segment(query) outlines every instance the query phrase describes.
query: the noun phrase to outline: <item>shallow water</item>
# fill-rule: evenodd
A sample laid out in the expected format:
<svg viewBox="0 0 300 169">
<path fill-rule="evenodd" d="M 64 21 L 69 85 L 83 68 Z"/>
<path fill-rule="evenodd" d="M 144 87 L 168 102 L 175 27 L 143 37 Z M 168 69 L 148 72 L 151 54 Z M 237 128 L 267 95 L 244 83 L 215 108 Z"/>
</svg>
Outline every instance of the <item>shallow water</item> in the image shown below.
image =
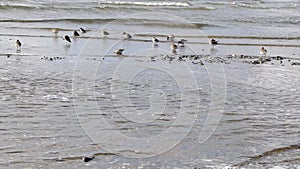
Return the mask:
<svg viewBox="0 0 300 169">
<path fill-rule="evenodd" d="M 138 66 L 149 66 L 149 57 L 142 58 L 135 62 L 129 58 L 108 58 L 95 60 L 83 58 L 77 63 L 90 65 L 83 70 L 73 72 L 75 59 L 69 57 L 63 60 L 45 61 L 33 56 L 29 57 L 16 56 L 9 58 L 1 57 L 1 102 L 2 106 L 1 121 L 1 166 L 5 168 L 34 167 L 50 167 L 68 168 L 76 166 L 81 167 L 87 166 L 79 159 L 85 155 L 98 154 L 95 160 L 89 163 L 89 167 L 96 168 L 115 168 L 119 167 L 132 168 L 139 166 L 143 168 L 203 167 L 208 166 L 214 167 L 237 164 L 250 159 L 250 163 L 258 168 L 266 166 L 299 166 L 297 160 L 292 161 L 299 156 L 299 151 L 295 149 L 281 152 L 282 156 L 276 157 L 277 153 L 266 156 L 266 164 L 255 164 L 262 159 L 253 159 L 249 157 L 279 148 L 297 144 L 299 136 L 299 107 L 296 103 L 299 99 L 299 90 L 297 85 L 300 79 L 297 74 L 299 67 L 285 67 L 270 65 L 262 65 L 254 66 L 246 64 L 234 63 L 223 66 L 226 73 L 226 100 L 221 120 L 215 123 L 205 124 L 211 103 L 211 87 L 207 72 L 208 68 L 191 65 L 198 84 L 198 89 L 193 89 L 193 85 L 185 86 L 180 86 L 181 81 L 187 77 L 182 75 L 176 76 L 177 84 L 171 76 L 158 69 L 146 69 L 135 76 L 129 84 L 111 74 L 118 64 L 128 59 Z M 132 140 L 135 144 L 122 145 L 122 138 L 138 138 L 151 140 L 154 136 L 163 136 L 168 140 L 152 140 L 156 144 L 144 144 L 137 140 Z M 199 143 L 199 136 L 206 125 L 216 125 L 216 129 L 206 142 Z M 183 63 L 175 61 L 171 65 L 163 60 L 151 63 L 153 67 L 160 65 L 161 70 L 164 66 L 183 68 Z M 160 151 L 171 145 L 178 145 L 165 153 Z M 124 102 L 128 91 L 131 103 Z M 146 109 L 153 109 L 149 103 L 154 105 L 154 111 L 149 111 L 145 114 Z M 113 136 L 113 132 L 121 132 L 121 136 Z M 179 115 L 182 110 L 187 111 L 183 117 Z M 173 129 L 175 133 L 170 134 L 164 133 Z M 108 122 L 109 126 L 104 125 L 100 122 Z M 160 106 L 166 106 L 162 113 Z M 215 70 L 221 65 L 213 65 Z M 154 156 L 148 159 L 140 157 Z M 181 137 L 179 144 L 175 141 Z M 280 162 L 289 159 L 291 162 Z M 212 115 L 217 112 L 211 110 Z M 116 155 L 104 154 L 108 152 Z M 272 156 L 272 161 L 267 159 Z M 166 79 L 161 82 L 160 78 Z M 180 121 L 178 126 L 176 120 Z M 123 156 L 135 158 L 124 158 Z M 274 161 L 280 163 L 275 165 Z M 129 89 L 124 88 L 129 85 Z"/>
<path fill-rule="evenodd" d="M 0 102 L 1 106 L 0 121 L 0 168 L 75 168 L 128 168 L 299 168 L 299 115 L 300 87 L 299 67 L 291 64 L 300 60 L 299 39 L 299 2 L 294 1 L 181 1 L 40 1 L 0 1 L 0 54 Z M 278 59 L 265 64 L 249 64 L 239 55 L 260 57 L 259 49 L 262 45 L 268 49 L 267 57 L 283 56 L 282 64 Z M 186 47 L 177 49 L 177 55 L 173 55 L 165 36 L 171 33 L 175 34 L 176 40 L 187 39 Z M 72 43 L 67 47 L 61 37 L 81 27 L 87 28 L 88 32 L 75 39 L 71 35 Z M 194 64 L 200 60 L 178 61 L 179 55 L 201 55 L 204 65 Z M 127 31 L 135 36 L 131 41 L 122 40 L 122 31 Z M 220 40 L 220 45 L 212 48 L 208 42 L 211 37 Z M 80 157 L 95 155 L 95 159 L 85 164 Z M 16 51 L 14 43 L 19 38 L 23 44 L 20 51 Z M 124 56 L 117 56 L 112 51 L 125 47 Z M 112 34 L 104 38 L 100 33 L 104 26 Z M 157 36 L 161 41 L 158 46 L 151 42 L 151 36 Z M 51 32 L 51 28 L 60 28 L 59 34 L 55 34 Z M 215 61 L 217 57 L 224 58 L 226 62 Z"/>
</svg>

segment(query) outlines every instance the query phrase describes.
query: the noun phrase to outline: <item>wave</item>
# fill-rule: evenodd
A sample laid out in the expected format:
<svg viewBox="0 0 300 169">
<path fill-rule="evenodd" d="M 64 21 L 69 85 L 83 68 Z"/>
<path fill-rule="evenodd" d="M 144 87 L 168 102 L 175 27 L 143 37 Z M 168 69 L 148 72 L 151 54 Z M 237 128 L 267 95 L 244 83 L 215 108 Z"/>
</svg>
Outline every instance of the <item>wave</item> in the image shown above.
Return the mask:
<svg viewBox="0 0 300 169">
<path fill-rule="evenodd" d="M 300 6 L 298 4 L 293 1 L 281 1 L 281 0 L 277 2 L 275 1 L 271 1 L 267 2 L 260 0 L 254 0 L 252 1 L 212 1 L 200 2 L 200 4 L 204 3 L 203 4 L 215 6 L 220 6 L 236 8 L 256 9 L 296 9 Z"/>
<path fill-rule="evenodd" d="M 6 3 L 0 1 L 0 9 L 5 10 L 13 9 L 26 10 L 34 9 L 45 10 L 57 9 L 60 10 L 80 10 L 80 9 L 84 10 L 89 9 L 93 9 L 97 7 L 99 7 L 98 1 L 96 2 L 91 1 L 91 0 L 84 2 L 76 2 L 71 1 L 69 2 L 65 1 L 49 2 L 39 2 L 41 3 L 35 2 L 23 2 L 23 3 L 5 2 Z"/>
<path fill-rule="evenodd" d="M 183 2 L 161 1 L 143 1 L 145 2 L 139 1 L 101 1 L 99 2 L 94 2 L 90 3 L 84 2 L 76 2 L 72 3 L 72 4 L 68 2 L 46 3 L 33 4 L 9 3 L 0 3 L 0 10 L 12 10 L 10 9 L 17 10 L 37 10 L 35 9 L 42 10 L 60 10 L 64 11 L 85 10 L 87 9 L 92 10 L 113 10 L 117 8 L 119 10 L 125 10 L 125 11 L 133 8 L 136 10 L 141 9 L 139 10 L 144 10 L 150 8 L 156 7 L 173 8 L 187 8 L 191 10 L 212 10 L 216 9 L 215 7 L 206 5 L 188 2 Z"/>
<path fill-rule="evenodd" d="M 35 5 L 16 4 L 0 4 L 0 10 L 16 9 L 30 10 L 31 9 L 38 9 L 42 7 Z"/>
<path fill-rule="evenodd" d="M 298 25 L 299 23 L 299 18 L 295 16 L 277 16 L 279 17 L 274 17 L 271 19 L 268 17 L 257 17 L 254 21 L 252 18 L 240 19 L 233 19 L 232 21 L 237 23 L 241 23 L 260 24 L 267 24 L 272 25 L 276 24 L 285 25 L 289 24 L 290 25 Z"/>
<path fill-rule="evenodd" d="M 156 1 L 158 2 L 152 1 L 143 1 L 145 2 L 139 1 L 100 1 L 99 4 L 108 5 L 127 5 L 150 6 L 168 6 L 185 7 L 190 7 L 191 5 L 190 3 L 186 2 L 180 2 L 164 1 Z"/>
<path fill-rule="evenodd" d="M 300 149 L 300 144 L 297 144 L 293 145 L 289 145 L 291 146 L 277 148 L 269 151 L 264 152 L 261 154 L 255 156 L 249 157 L 250 159 L 233 165 L 236 167 L 241 167 L 250 165 L 254 163 L 257 164 L 267 164 L 264 162 L 259 162 L 260 159 L 264 158 L 269 156 L 274 157 L 277 155 L 282 155 L 278 157 L 282 157 L 292 151 L 296 151 Z M 294 158 L 285 160 L 281 160 L 275 161 L 273 157 L 272 162 L 271 161 L 270 164 L 279 163 L 287 162 L 288 163 L 295 161 L 299 161 L 300 159 L 298 158 Z"/>
<path fill-rule="evenodd" d="M 189 10 L 215 10 L 218 8 L 212 7 L 208 7 L 210 6 L 205 7 L 201 6 L 197 6 L 189 8 Z"/>
<path fill-rule="evenodd" d="M 99 23 L 106 22 L 110 22 L 115 20 L 117 19 L 108 19 L 110 18 L 105 19 L 101 19 L 95 18 L 96 19 L 90 18 L 92 19 L 75 18 L 65 18 L 61 19 L 28 19 L 24 20 L 20 19 L 0 19 L 0 23 L 3 22 L 18 22 L 22 23 L 41 22 L 65 22 L 82 23 L 94 23 L 101 22 Z"/>
<path fill-rule="evenodd" d="M 35 9 L 42 10 L 59 10 L 63 11 L 86 10 L 86 9 L 93 10 L 121 10 L 126 11 L 134 9 L 135 10 L 136 10 L 144 11 L 152 8 L 147 8 L 147 7 L 151 7 L 162 6 L 166 8 L 170 8 L 179 7 L 186 8 L 190 10 L 215 10 L 216 8 L 212 6 L 206 6 L 193 4 L 195 5 L 193 5 L 187 2 L 186 3 L 180 2 L 123 2 L 119 1 L 117 2 L 106 2 L 98 4 L 73 4 L 71 7 L 69 4 L 65 4 L 47 5 L 26 5 L 18 4 L 20 5 L 14 4 L 15 5 L 9 4 L 0 4 L 0 10 L 12 10 L 10 9 L 19 10 L 37 10 Z"/>
<path fill-rule="evenodd" d="M 80 24 L 104 23 L 121 24 L 137 25 L 152 26 L 157 26 L 172 27 L 176 26 L 177 27 L 195 27 L 199 28 L 213 26 L 215 25 L 211 25 L 202 23 L 184 23 L 175 21 L 171 21 L 161 20 L 153 18 L 154 19 L 144 18 L 91 18 L 87 19 L 79 18 L 65 18 L 59 19 L 53 18 L 55 19 L 28 19 L 24 20 L 18 19 L 0 19 L 0 23 L 4 23 L 8 22 L 13 23 L 39 23 L 60 22 L 66 22 Z"/>
<path fill-rule="evenodd" d="M 0 2 L 0 10 L 18 9 L 23 10 L 31 10 L 35 9 L 44 10 L 56 9 L 69 11 L 68 10 L 104 9 L 108 8 L 109 9 L 120 8 L 118 9 L 128 8 L 141 9 L 141 10 L 153 7 L 171 7 L 169 8 L 178 7 L 187 8 L 193 10 L 213 10 L 223 6 L 231 7 L 235 8 L 272 9 L 296 9 L 300 7 L 295 3 L 289 2 L 291 3 L 265 3 L 258 1 L 245 2 L 233 1 L 227 2 L 229 1 L 206 1 L 202 2 L 196 1 L 189 1 L 191 0 L 186 1 L 182 0 L 183 1 L 164 1 L 160 0 L 144 1 L 139 0 L 135 1 L 126 1 L 120 0 L 116 1 L 112 0 L 102 0 L 96 1 L 98 0 L 93 1 L 89 0 L 84 2 L 80 1 L 70 2 L 66 1 L 59 1 L 54 3 L 52 2 L 45 2 L 35 3 L 31 2 L 24 3 Z M 146 8 L 141 8 L 143 5 Z"/>
</svg>

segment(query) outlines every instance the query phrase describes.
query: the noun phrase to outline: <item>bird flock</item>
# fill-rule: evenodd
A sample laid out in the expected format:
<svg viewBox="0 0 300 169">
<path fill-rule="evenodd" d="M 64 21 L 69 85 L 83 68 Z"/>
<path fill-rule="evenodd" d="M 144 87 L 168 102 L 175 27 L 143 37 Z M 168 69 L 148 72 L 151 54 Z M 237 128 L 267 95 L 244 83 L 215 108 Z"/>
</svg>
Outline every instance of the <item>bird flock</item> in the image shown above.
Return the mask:
<svg viewBox="0 0 300 169">
<path fill-rule="evenodd" d="M 175 36 L 172 34 L 166 36 L 166 41 L 171 42 L 170 47 L 170 48 L 172 51 L 172 53 L 176 54 L 176 50 L 180 47 L 185 47 L 185 43 L 188 41 L 184 39 L 181 39 L 177 41 L 175 41 Z M 83 28 L 79 28 L 78 30 L 73 31 L 73 38 L 78 37 L 81 35 L 79 34 L 84 34 L 88 31 Z M 65 35 L 61 38 L 67 43 L 64 45 L 69 46 L 70 46 L 72 42 L 71 38 L 69 35 Z M 126 32 L 123 32 L 122 35 L 124 40 L 128 40 L 132 39 L 133 36 Z M 154 47 L 158 46 L 158 45 L 160 41 L 157 37 L 153 36 L 152 39 L 153 45 Z M 17 52 L 20 52 L 22 44 L 20 40 L 16 40 L 15 45 L 17 49 Z M 262 56 L 266 57 L 267 53 L 267 49 L 265 47 L 261 47 L 260 51 L 259 51 Z M 214 48 L 215 46 L 219 44 L 219 43 L 217 40 L 213 39 L 210 40 L 210 45 Z M 114 54 L 119 55 L 123 55 L 124 48 L 121 48 L 114 51 Z M 109 36 L 110 34 L 108 31 L 104 29 L 105 30 L 101 30 L 101 33 L 104 38 Z M 58 28 L 51 29 L 53 30 L 51 31 L 56 35 L 58 34 L 59 30 Z"/>
<path fill-rule="evenodd" d="M 185 42 L 187 42 L 187 40 L 183 39 L 178 40 L 175 44 L 175 36 L 172 34 L 171 34 L 166 37 L 168 42 L 174 42 L 170 44 L 170 48 L 174 54 L 178 48 L 179 47 L 183 47 L 185 46 Z M 62 39 L 66 41 L 66 46 L 70 46 L 71 42 L 72 43 L 71 39 L 69 35 L 64 35 Z M 128 40 L 132 39 L 133 36 L 130 34 L 126 32 L 123 32 L 122 35 L 124 40 Z M 154 47 L 158 46 L 158 45 L 160 41 L 157 37 L 153 36 L 152 39 L 152 41 L 154 45 Z M 114 53 L 118 55 L 123 55 L 124 48 L 122 48 L 115 50 Z M 103 29 L 105 30 L 101 30 L 101 33 L 104 38 L 109 36 L 110 34 L 107 30 Z M 73 36 L 76 37 L 80 36 L 80 35 L 76 29 L 73 33 Z M 87 32 L 85 29 L 81 28 L 78 30 L 83 34 Z M 53 29 L 52 31 L 56 34 L 58 33 L 58 29 Z"/>
</svg>

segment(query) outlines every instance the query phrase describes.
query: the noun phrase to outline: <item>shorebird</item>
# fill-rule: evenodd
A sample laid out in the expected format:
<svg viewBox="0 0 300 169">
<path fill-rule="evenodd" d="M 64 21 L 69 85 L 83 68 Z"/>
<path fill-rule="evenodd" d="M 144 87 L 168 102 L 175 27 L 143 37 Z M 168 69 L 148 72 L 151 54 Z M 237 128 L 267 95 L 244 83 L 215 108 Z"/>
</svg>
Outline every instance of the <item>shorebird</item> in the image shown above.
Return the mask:
<svg viewBox="0 0 300 169">
<path fill-rule="evenodd" d="M 76 31 L 74 31 L 73 34 L 73 36 L 78 37 L 76 36 L 80 36 L 80 34 Z"/>
<path fill-rule="evenodd" d="M 176 44 L 172 43 L 170 46 L 171 50 L 172 48 L 172 53 L 175 54 L 176 54 L 176 49 L 178 48 Z"/>
<path fill-rule="evenodd" d="M 95 157 L 96 156 L 93 156 L 89 157 L 82 157 L 82 159 L 84 162 L 88 162 L 94 159 Z"/>
<path fill-rule="evenodd" d="M 56 34 L 59 32 L 59 29 L 57 28 L 53 28 L 52 31 L 55 35 Z"/>
<path fill-rule="evenodd" d="M 80 32 L 83 34 L 86 33 L 86 30 L 82 28 L 80 28 Z"/>
<path fill-rule="evenodd" d="M 104 30 L 101 31 L 101 32 L 103 36 L 107 36 L 110 35 L 108 31 Z"/>
<path fill-rule="evenodd" d="M 152 42 L 154 43 L 158 43 L 159 41 L 156 37 L 152 37 Z"/>
<path fill-rule="evenodd" d="M 22 45 L 20 41 L 18 40 L 16 40 L 15 45 L 17 47 L 17 51 L 19 51 Z"/>
<path fill-rule="evenodd" d="M 172 50 L 176 50 L 178 48 L 176 44 L 175 45 L 174 43 L 170 45 L 170 47 Z"/>
<path fill-rule="evenodd" d="M 71 40 L 69 36 L 68 35 L 64 35 L 63 38 L 63 40 L 66 40 L 66 46 L 69 46 L 71 42 Z"/>
<path fill-rule="evenodd" d="M 181 41 L 181 40 L 177 42 L 178 46 L 183 47 L 184 47 L 184 41 Z"/>
<path fill-rule="evenodd" d="M 115 51 L 113 52 L 118 55 L 122 55 L 123 50 L 124 51 L 123 47 L 122 49 L 119 49 Z"/>
<path fill-rule="evenodd" d="M 211 45 L 217 45 L 218 43 L 218 41 L 214 39 L 211 39 L 210 42 Z"/>
<path fill-rule="evenodd" d="M 261 55 L 266 56 L 267 52 L 267 50 L 263 47 L 261 47 L 260 52 Z"/>
<path fill-rule="evenodd" d="M 129 39 L 133 38 L 132 37 L 129 33 L 123 32 L 123 38 L 128 40 Z"/>
<path fill-rule="evenodd" d="M 175 36 L 172 34 L 171 34 L 167 36 L 167 41 L 174 41 Z"/>
</svg>

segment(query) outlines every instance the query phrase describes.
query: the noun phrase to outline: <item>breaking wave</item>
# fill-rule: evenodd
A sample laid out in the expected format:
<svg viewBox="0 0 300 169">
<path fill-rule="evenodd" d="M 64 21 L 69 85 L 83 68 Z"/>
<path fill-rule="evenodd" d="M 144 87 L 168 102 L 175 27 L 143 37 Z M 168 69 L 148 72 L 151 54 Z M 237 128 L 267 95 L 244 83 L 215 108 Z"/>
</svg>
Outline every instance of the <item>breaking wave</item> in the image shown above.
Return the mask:
<svg viewBox="0 0 300 169">
<path fill-rule="evenodd" d="M 131 5 L 148 6 L 169 6 L 186 7 L 190 7 L 191 5 L 190 3 L 186 2 L 180 2 L 164 1 L 143 1 L 145 2 L 139 1 L 100 1 L 99 4 L 110 5 Z"/>
</svg>

